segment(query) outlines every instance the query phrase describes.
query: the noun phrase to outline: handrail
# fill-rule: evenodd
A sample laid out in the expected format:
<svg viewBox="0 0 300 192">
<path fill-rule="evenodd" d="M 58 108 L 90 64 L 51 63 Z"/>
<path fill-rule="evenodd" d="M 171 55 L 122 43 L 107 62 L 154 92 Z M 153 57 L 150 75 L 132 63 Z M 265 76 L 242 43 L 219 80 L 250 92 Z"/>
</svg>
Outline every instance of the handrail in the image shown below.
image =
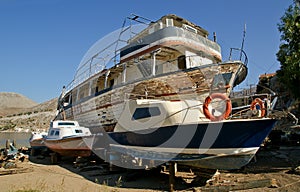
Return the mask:
<svg viewBox="0 0 300 192">
<path fill-rule="evenodd" d="M 230 48 L 229 62 L 230 60 L 231 62 L 232 58 L 233 51 L 239 51 L 240 53 L 240 58 L 238 60 L 242 61 L 242 58 L 244 58 L 244 61 L 243 62 L 246 67 L 248 63 L 248 58 L 244 50 L 243 50 L 239 48 Z"/>
<path fill-rule="evenodd" d="M 70 90 L 78 85 L 85 80 L 91 77 L 93 75 L 89 74 L 88 73 L 88 77 L 80 79 L 74 79 L 68 84 L 66 88 L 67 92 L 70 91 Z M 160 65 L 164 65 L 168 63 L 173 63 L 171 62 L 177 61 L 178 58 L 172 58 L 172 59 L 165 61 L 161 63 L 160 64 Z M 189 59 L 191 62 L 190 58 L 196 57 L 199 55 L 189 55 L 191 56 L 186 56 L 186 59 Z M 82 71 L 79 75 L 80 77 L 80 75 L 84 76 L 85 72 L 89 70 L 90 72 L 90 68 L 85 69 L 87 70 Z M 114 57 L 113 57 L 108 61 L 113 61 L 114 59 Z M 143 63 L 139 63 L 138 65 L 137 63 L 137 66 L 141 65 L 142 67 Z M 92 68 L 94 66 L 93 64 Z M 80 83 L 78 83 L 79 81 Z"/>
<path fill-rule="evenodd" d="M 123 24 L 115 41 L 113 41 L 105 47 L 96 53 L 90 58 L 80 65 L 76 72 L 74 76 L 74 79 L 68 84 L 66 88 L 67 92 L 82 82 L 89 78 L 95 74 L 100 71 L 108 68 L 111 63 L 113 67 L 114 66 L 117 65 L 120 61 L 120 52 L 123 47 L 119 47 L 121 42 L 129 43 L 128 42 L 132 37 L 132 33 L 135 37 L 136 33 L 134 30 L 139 30 L 135 28 L 133 28 L 133 24 L 131 21 L 128 26 L 125 26 L 127 20 L 133 21 L 137 23 L 141 23 L 147 25 L 148 25 L 154 21 L 150 20 L 140 16 L 132 14 L 132 18 L 128 17 L 126 17 Z M 127 38 L 125 32 L 128 32 L 129 34 Z M 102 61 L 95 61 L 96 59 L 100 59 Z M 105 54 L 109 52 L 113 53 L 111 54 Z M 143 20 L 144 22 L 139 21 L 139 20 Z M 124 34 L 125 38 L 122 35 Z"/>
<path fill-rule="evenodd" d="M 120 63 L 120 52 L 123 47 L 119 46 L 121 42 L 127 42 L 134 37 L 129 36 L 127 40 L 123 35 L 127 35 L 124 33 L 129 31 L 130 35 L 134 34 L 134 28 L 132 29 L 133 25 L 131 22 L 129 26 L 125 26 L 126 22 L 126 19 L 137 22 L 138 19 L 141 19 L 150 23 L 147 24 L 146 22 L 142 24 L 150 25 L 153 21 L 138 16 L 134 14 L 132 18 L 126 18 L 120 31 L 116 31 L 119 33 L 115 41 L 110 42 L 109 44 L 96 53 L 90 58 L 82 63 L 78 68 L 76 72 L 73 80 L 67 85 L 66 90 L 68 92 L 78 85 L 83 82 L 97 73 L 101 71 L 112 67 Z M 231 58 L 234 51 L 240 51 L 240 60 L 244 57 L 244 63 L 247 67 L 248 59 L 246 54 L 243 50 L 236 48 L 231 48 L 230 53 L 229 60 L 233 59 Z M 163 62 L 165 63 L 172 62 L 178 58 Z M 194 57 L 192 56 L 187 56 L 186 58 Z"/>
</svg>

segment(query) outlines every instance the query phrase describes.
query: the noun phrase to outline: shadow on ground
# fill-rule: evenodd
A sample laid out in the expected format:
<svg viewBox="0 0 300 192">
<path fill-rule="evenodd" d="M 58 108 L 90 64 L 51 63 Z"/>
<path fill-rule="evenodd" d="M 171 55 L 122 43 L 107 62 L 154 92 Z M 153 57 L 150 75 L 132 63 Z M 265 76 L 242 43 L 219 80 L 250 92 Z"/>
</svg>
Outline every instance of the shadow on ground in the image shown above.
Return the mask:
<svg viewBox="0 0 300 192">
<path fill-rule="evenodd" d="M 102 160 L 92 156 L 90 159 L 81 159 L 75 163 L 76 158 L 70 157 L 62 157 L 58 163 L 58 165 L 70 171 L 79 175 L 92 182 L 113 187 L 155 190 L 169 190 L 169 178 L 168 171 L 162 167 L 149 170 L 131 170 L 114 167 L 111 167 Z M 264 174 L 280 172 L 289 170 L 294 167 L 299 166 L 300 162 L 300 146 L 286 147 L 272 148 L 268 149 L 264 148 L 260 149 L 257 154 L 255 159 L 251 161 L 248 165 L 238 170 L 232 170 L 228 171 L 218 170 L 225 175 L 230 174 L 233 178 L 235 174 L 239 177 L 242 175 L 253 174 Z M 181 169 L 176 175 L 175 182 L 175 190 L 189 190 L 195 187 L 204 186 L 209 178 L 205 178 L 204 182 L 198 179 L 196 179 L 195 172 L 201 172 L 201 170 L 185 169 L 183 173 Z M 48 165 L 52 164 L 51 163 L 50 155 L 46 156 L 39 155 L 39 156 L 30 157 L 30 161 L 34 163 Z"/>
</svg>

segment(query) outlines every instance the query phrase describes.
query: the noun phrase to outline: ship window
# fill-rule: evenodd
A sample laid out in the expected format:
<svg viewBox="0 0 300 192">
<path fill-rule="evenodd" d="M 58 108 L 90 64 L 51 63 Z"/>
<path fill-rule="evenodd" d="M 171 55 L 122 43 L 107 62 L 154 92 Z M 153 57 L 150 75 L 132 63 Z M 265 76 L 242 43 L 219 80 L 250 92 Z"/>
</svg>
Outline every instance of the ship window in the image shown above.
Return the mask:
<svg viewBox="0 0 300 192">
<path fill-rule="evenodd" d="M 142 108 L 137 108 L 134 113 L 132 117 L 132 120 L 136 120 L 140 119 L 147 118 L 155 116 L 159 116 L 161 113 L 158 107 L 146 107 Z"/>
<path fill-rule="evenodd" d="M 75 130 L 75 133 L 83 133 L 82 130 Z"/>
<path fill-rule="evenodd" d="M 77 98 L 77 89 L 74 89 L 72 92 L 73 97 L 72 98 L 72 103 L 75 103 Z"/>
<path fill-rule="evenodd" d="M 58 136 L 59 135 L 59 131 L 56 131 L 55 134 L 55 136 Z"/>
<path fill-rule="evenodd" d="M 178 62 L 178 68 L 181 69 L 186 69 L 186 59 L 185 55 L 181 55 L 183 56 L 180 56 L 177 58 Z"/>
<path fill-rule="evenodd" d="M 79 96 L 78 94 L 79 98 L 78 97 L 79 101 L 81 99 L 88 96 L 89 94 L 89 83 L 86 83 L 86 84 L 80 87 L 79 92 Z"/>
<path fill-rule="evenodd" d="M 53 129 L 50 133 L 51 136 L 53 136 L 55 131 Z"/>
<path fill-rule="evenodd" d="M 61 126 L 66 125 L 70 126 L 74 126 L 76 125 L 72 122 L 59 122 L 58 125 Z"/>
<path fill-rule="evenodd" d="M 169 26 L 173 26 L 173 19 L 167 18 L 166 21 L 166 26 L 168 27 Z"/>
<path fill-rule="evenodd" d="M 184 24 L 183 23 L 183 28 L 191 32 L 197 33 L 197 30 L 194 28 L 188 25 Z"/>
<path fill-rule="evenodd" d="M 63 105 L 66 106 L 70 104 L 70 100 L 71 94 L 67 94 L 64 98 L 63 101 Z"/>
<path fill-rule="evenodd" d="M 109 82 L 109 86 L 112 87 L 114 84 L 114 79 L 111 79 Z"/>
<path fill-rule="evenodd" d="M 214 89 L 218 88 L 222 88 L 226 85 L 228 85 L 232 76 L 232 73 L 222 73 L 224 74 L 219 74 L 215 75 L 215 76 L 212 83 L 212 88 Z"/>
<path fill-rule="evenodd" d="M 93 95 L 98 92 L 97 81 L 97 79 L 94 79 L 91 84 L 91 95 Z"/>
</svg>

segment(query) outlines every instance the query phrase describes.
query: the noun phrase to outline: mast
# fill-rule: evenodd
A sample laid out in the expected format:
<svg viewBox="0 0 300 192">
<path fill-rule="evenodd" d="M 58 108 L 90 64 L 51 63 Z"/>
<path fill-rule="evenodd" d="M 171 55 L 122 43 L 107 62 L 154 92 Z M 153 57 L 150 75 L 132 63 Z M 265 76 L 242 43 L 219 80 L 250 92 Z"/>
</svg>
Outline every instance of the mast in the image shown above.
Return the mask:
<svg viewBox="0 0 300 192">
<path fill-rule="evenodd" d="M 246 33 L 246 24 L 244 24 L 243 38 L 242 41 L 241 49 L 240 56 L 240 61 L 242 59 L 242 55 L 244 44 Z"/>
</svg>

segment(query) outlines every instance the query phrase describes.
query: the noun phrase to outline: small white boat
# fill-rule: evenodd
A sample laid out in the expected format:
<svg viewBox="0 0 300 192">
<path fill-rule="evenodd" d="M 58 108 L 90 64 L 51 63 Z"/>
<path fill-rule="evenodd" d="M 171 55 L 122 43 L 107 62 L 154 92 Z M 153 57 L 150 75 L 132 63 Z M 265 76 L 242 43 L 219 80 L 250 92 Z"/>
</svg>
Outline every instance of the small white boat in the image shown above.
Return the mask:
<svg viewBox="0 0 300 192">
<path fill-rule="evenodd" d="M 31 155 L 35 155 L 37 151 L 39 151 L 46 150 L 47 148 L 44 142 L 44 138 L 47 136 L 47 132 L 32 132 L 32 134 L 29 140 L 29 141 L 31 148 Z"/>
<path fill-rule="evenodd" d="M 86 145 L 83 139 L 83 137 L 92 135 L 89 129 L 89 128 L 84 127 L 80 126 L 78 122 L 76 121 L 72 121 L 58 120 L 60 121 L 55 121 L 51 122 L 48 134 L 44 140 L 47 147 L 51 150 L 61 155 L 62 156 L 90 156 L 91 152 L 90 148 Z"/>
</svg>

